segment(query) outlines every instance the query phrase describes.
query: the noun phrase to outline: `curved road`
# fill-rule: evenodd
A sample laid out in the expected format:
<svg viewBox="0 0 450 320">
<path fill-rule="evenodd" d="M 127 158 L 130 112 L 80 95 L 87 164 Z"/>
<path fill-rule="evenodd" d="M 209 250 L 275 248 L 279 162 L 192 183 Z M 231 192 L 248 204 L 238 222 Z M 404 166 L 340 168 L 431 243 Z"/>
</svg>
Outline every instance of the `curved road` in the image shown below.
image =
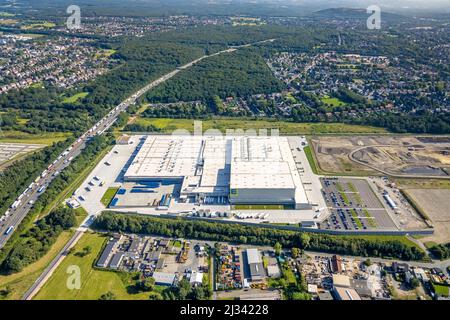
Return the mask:
<svg viewBox="0 0 450 320">
<path fill-rule="evenodd" d="M 425 179 L 450 179 L 450 176 L 445 176 L 423 175 L 411 175 L 407 174 L 403 175 L 395 174 L 389 172 L 372 165 L 366 163 L 360 160 L 355 158 L 354 155 L 357 152 L 370 147 L 392 147 L 389 145 L 369 145 L 371 146 L 366 146 L 360 147 L 352 151 L 348 156 L 350 160 L 361 165 L 368 167 L 376 171 L 383 173 L 384 175 L 396 178 L 404 178 Z"/>
</svg>

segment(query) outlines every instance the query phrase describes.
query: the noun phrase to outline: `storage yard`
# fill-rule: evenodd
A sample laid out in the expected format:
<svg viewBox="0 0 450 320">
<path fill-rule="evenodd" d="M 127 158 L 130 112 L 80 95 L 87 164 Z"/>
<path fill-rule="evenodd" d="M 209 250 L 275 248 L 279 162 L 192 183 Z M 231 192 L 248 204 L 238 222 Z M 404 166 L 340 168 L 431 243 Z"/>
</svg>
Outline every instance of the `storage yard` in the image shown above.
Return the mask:
<svg viewBox="0 0 450 320">
<path fill-rule="evenodd" d="M 157 285 L 169 286 L 176 285 L 178 281 L 185 277 L 189 280 L 192 285 L 201 285 L 203 281 L 204 275 L 208 275 L 209 271 L 209 267 L 207 257 L 208 255 L 204 246 L 197 243 L 191 244 L 191 242 L 184 240 L 162 238 L 132 235 L 123 235 L 115 234 L 109 240 L 96 263 L 97 267 L 107 269 L 141 273 L 143 277 L 153 277 Z"/>
<path fill-rule="evenodd" d="M 344 173 L 362 175 L 367 175 L 385 173 L 396 175 L 432 177 L 448 177 L 450 168 L 450 137 L 423 137 L 401 136 L 382 136 L 334 137 L 323 137 L 314 137 L 311 141 L 320 169 L 330 173 Z"/>
<path fill-rule="evenodd" d="M 44 147 L 44 145 L 32 144 L 27 144 L 7 143 L 0 143 L 0 168 L 6 163 L 11 160 L 20 156 L 40 149 Z"/>
</svg>

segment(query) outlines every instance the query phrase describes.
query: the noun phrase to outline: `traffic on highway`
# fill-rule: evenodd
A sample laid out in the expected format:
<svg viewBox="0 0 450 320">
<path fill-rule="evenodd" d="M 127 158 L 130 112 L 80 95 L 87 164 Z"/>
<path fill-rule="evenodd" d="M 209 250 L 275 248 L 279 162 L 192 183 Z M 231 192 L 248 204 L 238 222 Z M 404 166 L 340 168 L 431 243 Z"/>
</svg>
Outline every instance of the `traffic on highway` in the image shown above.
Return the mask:
<svg viewBox="0 0 450 320">
<path fill-rule="evenodd" d="M 55 178 L 71 163 L 73 159 L 79 155 L 84 148 L 87 141 L 96 135 L 103 134 L 116 120 L 119 114 L 135 101 L 139 95 L 135 94 L 126 100 L 111 111 L 91 128 L 80 137 L 68 148 L 58 156 L 56 160 L 45 169 L 24 191 L 15 201 L 0 219 L 0 248 L 2 248 L 18 226 L 28 213 L 38 198 L 46 189 Z"/>
<path fill-rule="evenodd" d="M 177 68 L 177 69 L 161 77 L 142 88 L 117 106 L 80 137 L 67 149 L 34 180 L 15 201 L 0 219 L 0 249 L 3 247 L 33 206 L 36 201 L 55 178 L 59 174 L 69 165 L 71 161 L 81 153 L 85 146 L 87 141 L 96 135 L 100 135 L 107 131 L 116 120 L 120 113 L 124 111 L 140 97 L 149 90 L 174 76 L 180 71 L 190 67 L 208 56 L 205 55 L 189 63 Z M 229 49 L 213 54 L 216 55 L 225 52 L 233 51 L 235 49 Z"/>
</svg>

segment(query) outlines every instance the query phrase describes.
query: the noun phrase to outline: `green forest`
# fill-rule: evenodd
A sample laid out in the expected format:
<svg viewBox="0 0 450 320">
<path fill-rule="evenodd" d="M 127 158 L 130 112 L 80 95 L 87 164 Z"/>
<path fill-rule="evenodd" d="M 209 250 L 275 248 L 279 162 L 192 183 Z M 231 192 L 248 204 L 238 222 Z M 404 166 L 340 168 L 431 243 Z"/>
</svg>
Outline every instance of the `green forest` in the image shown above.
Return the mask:
<svg viewBox="0 0 450 320">
<path fill-rule="evenodd" d="M 275 78 L 263 59 L 260 55 L 250 50 L 244 49 L 230 53 L 225 53 L 205 60 L 164 83 L 148 93 L 146 97 L 148 102 L 157 103 L 166 103 L 182 101 L 206 100 L 218 95 L 222 99 L 229 97 L 243 97 L 255 94 L 278 92 L 283 89 L 283 85 Z"/>
</svg>

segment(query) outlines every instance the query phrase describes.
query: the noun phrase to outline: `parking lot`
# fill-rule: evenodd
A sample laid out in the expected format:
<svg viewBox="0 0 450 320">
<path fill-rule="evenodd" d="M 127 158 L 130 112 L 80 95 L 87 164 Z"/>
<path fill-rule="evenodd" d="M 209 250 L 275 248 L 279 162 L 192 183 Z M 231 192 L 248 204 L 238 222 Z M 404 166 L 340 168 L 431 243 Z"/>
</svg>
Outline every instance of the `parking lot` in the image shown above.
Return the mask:
<svg viewBox="0 0 450 320">
<path fill-rule="evenodd" d="M 7 143 L 0 143 L 0 165 L 20 155 L 21 155 L 35 151 L 45 146 L 42 145 L 34 144 L 27 144 Z"/>
<path fill-rule="evenodd" d="M 128 145 L 115 145 L 113 149 L 105 156 L 89 175 L 79 188 L 74 192 L 73 199 L 77 200 L 81 205 L 90 215 L 99 213 L 106 208 L 100 201 L 107 190 L 111 187 L 120 187 L 123 181 L 123 177 L 124 171 L 130 163 L 130 159 L 135 153 L 136 145 L 138 145 L 140 141 L 140 136 L 133 136 Z"/>
<path fill-rule="evenodd" d="M 331 211 L 331 215 L 319 225 L 323 229 L 340 230 L 356 230 L 379 229 L 397 229 L 385 208 L 366 180 L 362 179 L 342 178 L 321 178 L 323 189 L 323 196 L 327 204 Z"/>
</svg>

